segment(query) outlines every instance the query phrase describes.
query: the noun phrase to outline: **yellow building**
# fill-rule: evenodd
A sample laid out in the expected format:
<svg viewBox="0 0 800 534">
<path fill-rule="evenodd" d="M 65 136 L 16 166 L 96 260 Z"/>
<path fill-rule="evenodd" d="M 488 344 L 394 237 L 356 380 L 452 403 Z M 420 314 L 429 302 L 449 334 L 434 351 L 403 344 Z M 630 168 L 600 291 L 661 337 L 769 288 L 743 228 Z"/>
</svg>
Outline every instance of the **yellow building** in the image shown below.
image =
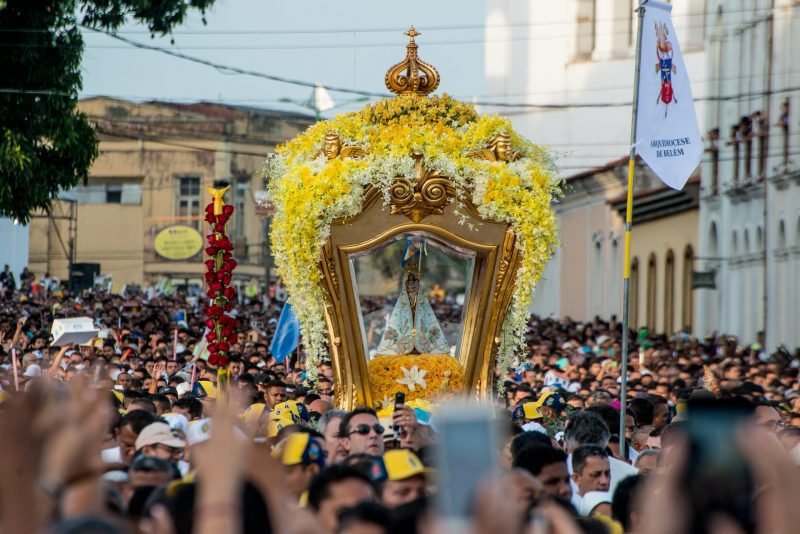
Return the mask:
<svg viewBox="0 0 800 534">
<path fill-rule="evenodd" d="M 670 334 L 687 328 L 696 334 L 694 308 L 693 275 L 695 256 L 698 249 L 699 203 L 699 174 L 695 174 L 687 183 L 682 191 L 675 191 L 660 183 L 653 188 L 636 192 L 634 196 L 633 222 L 634 226 L 631 245 L 631 295 L 630 324 L 634 327 L 648 327 L 652 331 Z M 624 195 L 609 201 L 620 219 L 624 220 L 626 200 Z"/>
<path fill-rule="evenodd" d="M 204 209 L 210 198 L 206 186 L 223 183 L 231 185 L 225 201 L 236 208 L 227 229 L 235 245 L 235 256 L 239 264 L 236 272 L 240 281 L 263 276 L 269 263 L 264 222 L 257 215 L 256 194 L 264 189 L 261 173 L 265 158 L 280 143 L 304 130 L 314 120 L 306 115 L 254 108 L 203 103 L 181 104 L 162 102 L 137 103 L 102 97 L 79 101 L 79 107 L 96 127 L 100 140 L 100 154 L 91 169 L 88 183 L 62 195 L 65 200 L 55 201 L 52 213 L 35 218 L 30 225 L 30 267 L 38 277 L 48 272 L 66 281 L 70 263 L 99 263 L 102 275 L 112 275 L 115 289 L 127 284 L 153 285 L 163 279 L 201 284 L 203 271 Z"/>
<path fill-rule="evenodd" d="M 560 228 L 561 245 L 549 263 L 537 288 L 532 311 L 542 316 L 569 317 L 581 321 L 590 321 L 596 316 L 607 319 L 613 316 L 622 321 L 624 229 L 626 201 L 627 158 L 565 178 L 564 196 L 555 206 Z M 692 277 L 698 237 L 699 173 L 692 177 L 681 192 L 669 189 L 642 164 L 637 164 L 633 218 L 630 325 L 632 329 L 647 326 L 654 332 L 672 334 L 688 327 L 694 332 L 696 323 Z"/>
</svg>

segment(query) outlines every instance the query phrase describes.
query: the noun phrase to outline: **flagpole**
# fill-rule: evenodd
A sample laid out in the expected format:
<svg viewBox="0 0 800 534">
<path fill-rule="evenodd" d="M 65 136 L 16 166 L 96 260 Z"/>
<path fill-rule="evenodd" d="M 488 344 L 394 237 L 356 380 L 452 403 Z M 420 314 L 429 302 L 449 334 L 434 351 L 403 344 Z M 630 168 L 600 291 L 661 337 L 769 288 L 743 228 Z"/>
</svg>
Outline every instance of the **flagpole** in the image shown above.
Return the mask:
<svg viewBox="0 0 800 534">
<path fill-rule="evenodd" d="M 619 431 L 620 453 L 623 460 L 627 457 L 627 449 L 625 441 L 625 430 L 627 391 L 627 372 L 629 356 L 629 321 L 630 299 L 630 258 L 632 223 L 634 178 L 635 174 L 636 139 L 637 127 L 639 82 L 641 63 L 641 53 L 643 22 L 646 0 L 644 0 L 637 9 L 638 17 L 638 24 L 635 59 L 635 75 L 634 79 L 630 147 L 628 167 L 627 197 L 625 231 L 623 271 L 624 271 L 623 290 L 623 307 L 621 373 L 620 402 L 620 426 Z"/>
</svg>

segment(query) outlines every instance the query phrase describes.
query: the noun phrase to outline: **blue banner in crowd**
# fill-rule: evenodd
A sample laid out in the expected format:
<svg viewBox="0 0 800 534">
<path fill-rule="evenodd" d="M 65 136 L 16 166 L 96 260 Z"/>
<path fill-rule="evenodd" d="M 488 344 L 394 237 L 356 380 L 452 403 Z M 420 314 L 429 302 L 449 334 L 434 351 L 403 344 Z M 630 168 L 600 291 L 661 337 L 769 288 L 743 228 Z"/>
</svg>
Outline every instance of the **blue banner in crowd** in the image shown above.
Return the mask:
<svg viewBox="0 0 800 534">
<path fill-rule="evenodd" d="M 288 355 L 298 347 L 300 332 L 300 325 L 298 320 L 292 310 L 291 305 L 287 302 L 282 309 L 270 347 L 270 352 L 277 362 L 281 363 Z"/>
</svg>

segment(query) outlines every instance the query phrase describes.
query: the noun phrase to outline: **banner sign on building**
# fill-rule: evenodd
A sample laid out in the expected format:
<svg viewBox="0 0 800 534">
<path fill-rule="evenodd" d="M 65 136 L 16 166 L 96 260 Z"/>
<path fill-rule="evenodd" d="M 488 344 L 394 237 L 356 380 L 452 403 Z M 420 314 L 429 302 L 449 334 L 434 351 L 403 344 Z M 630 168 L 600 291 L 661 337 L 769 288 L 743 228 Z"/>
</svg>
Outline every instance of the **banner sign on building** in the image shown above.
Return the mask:
<svg viewBox="0 0 800 534">
<path fill-rule="evenodd" d="M 181 225 L 177 225 L 164 228 L 156 235 L 154 242 L 154 248 L 157 254 L 163 258 L 169 260 L 186 260 L 196 255 L 202 250 L 204 242 L 203 237 L 195 228 Z"/>
</svg>

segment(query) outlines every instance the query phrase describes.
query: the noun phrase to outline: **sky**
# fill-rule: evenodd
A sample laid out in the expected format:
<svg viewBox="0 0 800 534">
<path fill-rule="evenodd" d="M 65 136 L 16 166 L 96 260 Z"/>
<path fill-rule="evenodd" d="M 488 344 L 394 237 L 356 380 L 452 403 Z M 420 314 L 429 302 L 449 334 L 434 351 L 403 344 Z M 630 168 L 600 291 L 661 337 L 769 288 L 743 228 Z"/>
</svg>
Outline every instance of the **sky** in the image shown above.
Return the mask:
<svg viewBox="0 0 800 534">
<path fill-rule="evenodd" d="M 193 14 L 186 23 L 175 29 L 172 45 L 169 38 L 151 38 L 145 27 L 131 23 L 118 32 L 124 38 L 149 45 L 170 48 L 175 51 L 219 64 L 315 83 L 385 93 L 384 76 L 387 69 L 404 58 L 408 38 L 403 34 L 412 23 L 422 34 L 417 40 L 420 58 L 437 68 L 443 78 L 439 89 L 466 101 L 485 98 L 484 49 L 485 0 L 406 0 L 399 2 L 368 0 L 342 0 L 335 2 L 304 0 L 218 0 L 206 15 L 207 24 L 203 26 L 200 15 Z M 82 97 L 103 95 L 133 100 L 212 101 L 302 111 L 302 107 L 279 100 L 307 101 L 313 89 L 230 72 L 169 56 L 161 52 L 140 49 L 105 35 L 85 30 Z M 358 95 L 330 92 L 337 107 L 328 114 L 359 108 L 365 104 Z"/>
</svg>

